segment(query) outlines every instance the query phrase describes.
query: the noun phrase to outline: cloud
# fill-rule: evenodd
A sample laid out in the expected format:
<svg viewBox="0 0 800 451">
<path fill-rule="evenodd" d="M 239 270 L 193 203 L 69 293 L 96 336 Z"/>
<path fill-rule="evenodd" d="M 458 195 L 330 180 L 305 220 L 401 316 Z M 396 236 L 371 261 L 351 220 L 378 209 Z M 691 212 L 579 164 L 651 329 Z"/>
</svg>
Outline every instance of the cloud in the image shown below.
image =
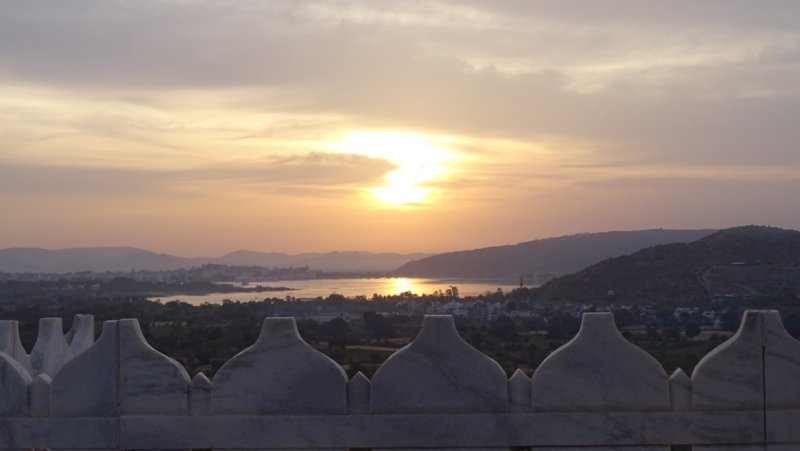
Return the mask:
<svg viewBox="0 0 800 451">
<path fill-rule="evenodd" d="M 718 61 L 747 61 L 777 44 L 796 48 L 797 32 L 791 19 L 800 16 L 796 2 L 780 2 L 781 7 L 769 8 L 746 2 L 726 3 L 725 9 L 714 3 L 614 2 L 594 5 L 583 2 L 516 2 L 461 4 L 442 2 L 313 2 L 238 2 L 234 5 L 205 2 L 168 2 L 154 1 L 129 3 L 84 1 L 61 5 L 45 5 L 27 2 L 0 4 L 0 49 L 4 77 L 76 85 L 116 87 L 145 87 L 304 86 L 329 78 L 353 74 L 371 60 L 403 60 L 446 55 L 475 67 L 510 68 L 530 72 L 553 70 L 569 73 L 579 70 L 617 67 L 623 75 L 634 62 L 637 70 L 647 66 L 704 65 Z"/>
<path fill-rule="evenodd" d="M 336 140 L 354 131 L 390 130 L 443 138 L 455 158 L 448 162 L 448 175 L 426 184 L 445 200 L 437 204 L 459 230 L 489 209 L 503 209 L 503 221 L 492 218 L 473 237 L 487 236 L 502 221 L 518 240 L 529 239 L 531 229 L 557 235 L 568 224 L 583 224 L 589 210 L 613 229 L 622 223 L 661 226 L 645 215 L 667 221 L 669 214 L 720 216 L 712 206 L 738 211 L 731 195 L 759 203 L 757 210 L 768 216 L 769 201 L 787 208 L 799 181 L 788 173 L 799 168 L 800 116 L 800 2 L 779 0 L 763 3 L 735 0 L 724 2 L 613 0 L 601 3 L 578 1 L 400 1 L 238 2 L 174 1 L 115 2 L 84 0 L 66 3 L 0 2 L 0 195 L 61 195 L 166 197 L 194 190 L 268 193 L 263 197 L 319 199 L 331 211 L 374 208 L 372 199 L 351 203 L 353 192 L 377 185 L 393 166 L 385 160 L 326 152 Z M 671 204 L 672 210 L 658 213 L 646 205 Z M 264 200 L 273 209 L 290 203 Z M 432 218 L 430 231 L 443 226 Z M 209 200 L 202 212 L 216 209 Z M 640 168 L 662 168 L 665 174 Z"/>
<path fill-rule="evenodd" d="M 700 173 L 683 175 L 677 174 L 668 175 L 601 177 L 575 181 L 573 185 L 591 190 L 614 190 L 618 191 L 669 192 L 693 193 L 699 195 L 713 191 L 715 197 L 723 192 L 757 192 L 762 194 L 769 191 L 768 187 L 780 187 L 784 190 L 796 189 L 796 185 L 800 182 L 800 171 L 789 172 L 780 170 L 766 171 L 754 176 L 746 173 L 736 174 L 724 174 L 724 168 L 719 175 L 714 172 L 704 175 Z"/>
<path fill-rule="evenodd" d="M 332 186 L 336 185 L 367 186 L 379 182 L 385 173 L 395 168 L 394 164 L 382 159 L 350 154 L 338 154 L 316 152 L 305 154 L 270 158 L 265 161 L 249 167 L 218 167 L 189 172 L 184 175 L 192 178 L 217 179 L 237 182 L 295 184 L 309 186 Z"/>
<path fill-rule="evenodd" d="M 154 170 L 93 167 L 4 164 L 0 166 L 0 190 L 6 195 L 53 195 L 76 194 L 92 196 L 150 196 L 167 193 L 176 194 L 185 189 L 210 183 L 220 192 L 242 190 L 242 186 L 258 186 L 265 190 L 271 187 L 276 191 L 303 194 L 319 193 L 328 189 L 351 190 L 377 183 L 385 173 L 395 168 L 392 164 L 384 160 L 357 155 L 341 154 L 312 153 L 303 155 L 269 158 L 256 163 L 186 169 Z"/>
</svg>

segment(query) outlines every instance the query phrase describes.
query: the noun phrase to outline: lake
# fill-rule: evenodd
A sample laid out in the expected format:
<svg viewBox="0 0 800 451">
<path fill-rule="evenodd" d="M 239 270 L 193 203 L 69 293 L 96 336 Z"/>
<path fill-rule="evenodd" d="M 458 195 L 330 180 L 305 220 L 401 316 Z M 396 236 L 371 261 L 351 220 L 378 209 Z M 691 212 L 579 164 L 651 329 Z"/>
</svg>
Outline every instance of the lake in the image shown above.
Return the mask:
<svg viewBox="0 0 800 451">
<path fill-rule="evenodd" d="M 408 291 L 419 295 L 432 293 L 438 290 L 445 291 L 451 286 L 456 286 L 460 296 L 473 296 L 495 291 L 499 288 L 507 292 L 518 286 L 509 282 L 469 281 L 412 278 L 365 278 L 361 279 L 325 279 L 278 281 L 252 281 L 247 286 L 255 287 L 256 285 L 293 288 L 291 291 L 273 291 L 257 293 L 212 293 L 201 295 L 173 295 L 151 298 L 151 300 L 159 299 L 163 302 L 178 300 L 195 305 L 206 303 L 219 304 L 225 299 L 236 301 L 260 301 L 266 298 L 291 296 L 298 299 L 312 299 L 318 297 L 326 297 L 333 293 L 351 297 L 363 295 L 370 299 L 373 294 L 386 295 L 399 294 Z"/>
</svg>

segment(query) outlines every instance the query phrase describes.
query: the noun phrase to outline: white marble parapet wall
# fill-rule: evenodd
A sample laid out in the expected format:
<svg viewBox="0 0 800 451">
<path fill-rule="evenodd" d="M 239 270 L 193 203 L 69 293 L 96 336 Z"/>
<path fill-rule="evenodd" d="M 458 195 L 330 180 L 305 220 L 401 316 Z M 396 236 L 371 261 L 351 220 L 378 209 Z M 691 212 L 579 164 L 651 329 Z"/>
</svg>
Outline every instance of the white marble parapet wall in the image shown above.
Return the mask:
<svg viewBox="0 0 800 451">
<path fill-rule="evenodd" d="M 498 364 L 462 340 L 450 316 L 426 316 L 416 340 L 390 357 L 370 380 L 360 373 L 349 380 L 340 366 L 301 340 L 293 318 L 266 318 L 257 341 L 227 362 L 211 381 L 200 372 L 192 380 L 179 363 L 149 346 L 135 318 L 104 322 L 98 341 L 93 341 L 93 318 L 81 315 L 65 338 L 59 319 L 43 319 L 31 369 L 26 367 L 15 321 L 0 321 L 0 449 L 310 449 L 380 448 L 389 449 L 505 449 L 512 447 L 566 451 L 661 451 L 692 449 L 696 451 L 800 451 L 800 343 L 785 331 L 777 311 L 747 311 L 737 334 L 704 357 L 690 376 L 678 369 L 669 378 L 658 361 L 620 336 L 610 313 L 586 314 L 577 337 L 553 353 L 530 376 L 518 370 L 509 379 Z"/>
<path fill-rule="evenodd" d="M 211 414 L 265 415 L 270 414 L 347 414 L 347 377 L 344 371 L 338 364 L 303 341 L 298 332 L 294 318 L 266 318 L 255 344 L 236 355 L 217 372 L 211 383 Z"/>
<path fill-rule="evenodd" d="M 70 353 L 74 357 L 89 348 L 94 342 L 95 335 L 94 322 L 94 316 L 86 314 L 76 314 L 73 319 L 72 326 L 65 336 L 66 340 L 69 345 Z"/>
<path fill-rule="evenodd" d="M 692 375 L 692 409 L 697 410 L 710 410 L 741 409 L 764 410 L 764 374 L 762 318 L 769 313 L 749 311 L 744 314 L 740 328 L 735 335 L 705 356 L 696 366 Z"/>
<path fill-rule="evenodd" d="M 13 320 L 0 320 L 0 351 L 19 362 L 22 367 L 30 374 L 34 373 L 29 357 L 21 343 L 19 335 L 19 326 L 17 321 Z"/>
<path fill-rule="evenodd" d="M 157 351 L 148 344 L 136 319 L 120 319 L 118 325 L 119 343 L 118 359 L 119 363 L 117 399 L 120 415 L 187 415 L 190 411 L 189 399 L 190 377 L 182 365 L 175 360 Z"/>
<path fill-rule="evenodd" d="M 70 350 L 63 331 L 62 322 L 62 318 L 41 318 L 39 322 L 39 329 L 36 342 L 34 345 L 30 355 L 30 362 L 35 375 L 44 373 L 52 377 L 56 374 L 63 364 L 69 361 L 73 357 Z"/>
<path fill-rule="evenodd" d="M 465 342 L 458 333 L 452 317 L 448 315 L 429 315 L 424 318 L 419 334 L 412 343 L 394 353 L 375 373 L 371 382 L 371 412 L 376 414 L 395 413 L 479 413 L 508 411 L 508 389 L 506 375 L 500 365 Z"/>
<path fill-rule="evenodd" d="M 624 338 L 617 329 L 612 313 L 585 313 L 579 332 L 572 340 L 548 356 L 537 369 L 532 378 L 531 402 L 534 411 L 592 411 L 597 410 L 610 411 L 658 411 L 669 410 L 670 398 L 668 378 L 662 366 L 653 357 Z"/>
<path fill-rule="evenodd" d="M 118 414 L 119 362 L 119 346 L 118 321 L 105 321 L 103 325 L 101 335 L 91 347 L 67 363 L 53 379 L 50 389 L 51 400 L 50 405 L 52 415 L 56 417 L 110 417 Z"/>
<path fill-rule="evenodd" d="M 0 352 L 0 418 L 5 417 L 25 417 L 29 415 L 29 403 L 28 391 L 32 381 L 31 377 L 27 370 L 18 362 L 4 353 Z"/>
</svg>

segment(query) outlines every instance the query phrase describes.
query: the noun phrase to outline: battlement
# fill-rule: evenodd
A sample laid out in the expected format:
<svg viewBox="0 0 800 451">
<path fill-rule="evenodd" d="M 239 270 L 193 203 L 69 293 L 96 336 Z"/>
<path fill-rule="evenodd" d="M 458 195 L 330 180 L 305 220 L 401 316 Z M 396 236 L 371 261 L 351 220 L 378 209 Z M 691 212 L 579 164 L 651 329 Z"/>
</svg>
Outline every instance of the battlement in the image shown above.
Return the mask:
<svg viewBox="0 0 800 451">
<path fill-rule="evenodd" d="M 80 315 L 66 337 L 62 332 L 60 319 L 41 319 L 38 341 L 29 357 L 21 347 L 16 321 L 0 321 L 0 448 L 139 449 L 215 448 L 220 449 L 414 448 L 491 448 L 528 447 L 565 450 L 668 450 L 677 445 L 694 445 L 695 450 L 800 450 L 800 343 L 785 331 L 777 311 L 747 311 L 737 333 L 703 358 L 690 376 L 679 370 L 668 376 L 657 360 L 619 335 L 611 313 L 586 313 L 577 336 L 549 356 L 530 377 L 519 370 L 509 379 L 497 363 L 462 340 L 450 316 L 426 316 L 416 340 L 391 356 L 370 379 L 359 373 L 349 380 L 340 366 L 302 341 L 293 318 L 265 318 L 257 342 L 230 359 L 210 381 L 202 372 L 192 379 L 179 363 L 149 346 L 136 319 L 107 320 L 95 343 L 93 318 Z"/>
</svg>

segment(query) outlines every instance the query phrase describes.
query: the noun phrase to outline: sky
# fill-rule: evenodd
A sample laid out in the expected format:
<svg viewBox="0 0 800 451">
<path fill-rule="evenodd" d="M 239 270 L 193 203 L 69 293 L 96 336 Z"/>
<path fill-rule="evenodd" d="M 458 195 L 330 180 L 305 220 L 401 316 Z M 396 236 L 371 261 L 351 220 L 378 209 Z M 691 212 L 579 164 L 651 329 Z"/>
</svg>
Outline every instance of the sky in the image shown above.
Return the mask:
<svg viewBox="0 0 800 451">
<path fill-rule="evenodd" d="M 573 233 L 654 228 L 721 228 L 754 223 L 800 229 L 800 1 L 647 1 L 281 1 L 54 1 L 0 1 L 0 247 L 30 246 L 51 248 L 128 245 L 186 256 L 212 256 L 240 249 L 296 253 L 313 251 L 438 252 L 504 244 Z"/>
</svg>

